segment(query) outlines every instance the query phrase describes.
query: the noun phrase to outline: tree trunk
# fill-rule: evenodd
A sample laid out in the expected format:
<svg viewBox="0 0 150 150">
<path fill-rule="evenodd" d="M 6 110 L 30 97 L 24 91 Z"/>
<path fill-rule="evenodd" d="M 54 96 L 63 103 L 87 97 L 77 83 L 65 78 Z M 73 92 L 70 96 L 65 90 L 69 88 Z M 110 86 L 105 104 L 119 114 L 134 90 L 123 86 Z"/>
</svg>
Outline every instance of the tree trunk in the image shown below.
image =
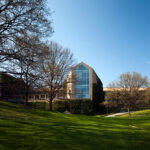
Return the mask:
<svg viewBox="0 0 150 150">
<path fill-rule="evenodd" d="M 108 106 L 107 108 L 107 115 L 108 113 Z"/>
<path fill-rule="evenodd" d="M 49 101 L 49 110 L 52 111 L 52 98 L 50 98 Z"/>
<path fill-rule="evenodd" d="M 25 103 L 27 106 L 28 102 L 29 90 L 28 81 L 28 77 L 26 72 L 25 77 Z"/>
<path fill-rule="evenodd" d="M 128 108 L 128 115 L 130 116 L 131 115 L 130 112 L 130 108 Z"/>
<path fill-rule="evenodd" d="M 28 104 L 28 102 L 29 90 L 27 86 L 26 85 L 25 97 L 25 104 Z"/>
</svg>

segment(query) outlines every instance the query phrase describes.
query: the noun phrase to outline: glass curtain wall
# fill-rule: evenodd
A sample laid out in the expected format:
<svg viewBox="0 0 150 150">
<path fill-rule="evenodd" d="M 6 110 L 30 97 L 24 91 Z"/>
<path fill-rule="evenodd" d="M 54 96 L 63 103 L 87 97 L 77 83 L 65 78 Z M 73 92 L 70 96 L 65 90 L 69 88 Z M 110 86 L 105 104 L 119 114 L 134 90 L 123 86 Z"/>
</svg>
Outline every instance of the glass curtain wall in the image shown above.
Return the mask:
<svg viewBox="0 0 150 150">
<path fill-rule="evenodd" d="M 82 65 L 81 65 L 76 69 L 74 70 L 76 81 L 74 85 L 75 95 L 74 94 L 75 98 L 90 98 L 89 93 L 89 69 Z"/>
</svg>

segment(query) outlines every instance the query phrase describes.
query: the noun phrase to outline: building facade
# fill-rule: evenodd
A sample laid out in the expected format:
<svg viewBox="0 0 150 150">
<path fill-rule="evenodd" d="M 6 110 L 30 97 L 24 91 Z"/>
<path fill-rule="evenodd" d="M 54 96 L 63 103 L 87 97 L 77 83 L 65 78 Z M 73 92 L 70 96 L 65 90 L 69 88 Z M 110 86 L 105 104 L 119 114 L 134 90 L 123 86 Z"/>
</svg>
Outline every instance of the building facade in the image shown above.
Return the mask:
<svg viewBox="0 0 150 150">
<path fill-rule="evenodd" d="M 103 100 L 103 85 L 101 81 L 95 72 L 93 68 L 82 62 L 77 65 L 71 68 L 70 72 L 67 78 L 67 87 L 65 91 L 62 88 L 60 92 L 61 94 L 56 95 L 56 99 L 66 99 L 64 98 L 71 99 L 88 99 L 93 100 L 97 99 L 97 101 L 102 100 Z M 3 100 L 21 101 L 25 101 L 25 86 L 24 82 L 6 73 L 0 73 L 0 99 Z M 48 101 L 49 97 L 45 89 L 44 91 L 41 89 L 30 88 L 28 95 L 28 101 Z"/>
<path fill-rule="evenodd" d="M 23 81 L 16 78 L 12 76 L 11 75 L 4 72 L 0 72 L 0 99 L 4 100 L 7 99 L 15 99 L 18 95 L 22 95 L 26 94 L 24 93 L 25 89 L 25 85 Z"/>
<path fill-rule="evenodd" d="M 103 86 L 101 81 L 95 72 L 93 68 L 92 68 L 86 64 L 82 62 L 77 65 L 73 67 L 72 68 L 67 78 L 67 98 L 70 99 L 88 99 L 93 100 L 94 98 L 94 85 L 98 83 L 102 85 L 100 85 L 101 87 Z M 101 92 L 101 89 L 97 89 L 100 90 Z"/>
<path fill-rule="evenodd" d="M 3 100 L 13 102 L 25 102 L 26 93 L 25 90 L 25 83 L 21 80 L 16 78 L 9 74 L 5 72 L 0 72 L 0 100 Z M 28 95 L 28 102 L 35 102 L 48 101 L 48 97 L 49 99 L 47 92 L 40 89 L 30 88 Z"/>
</svg>

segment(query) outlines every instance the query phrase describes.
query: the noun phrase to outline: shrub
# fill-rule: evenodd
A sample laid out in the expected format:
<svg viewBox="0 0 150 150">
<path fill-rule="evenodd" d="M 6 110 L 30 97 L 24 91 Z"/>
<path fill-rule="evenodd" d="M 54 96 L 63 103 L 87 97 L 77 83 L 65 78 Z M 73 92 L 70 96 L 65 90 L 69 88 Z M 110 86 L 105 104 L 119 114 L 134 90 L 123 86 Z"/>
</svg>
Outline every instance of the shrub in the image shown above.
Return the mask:
<svg viewBox="0 0 150 150">
<path fill-rule="evenodd" d="M 75 100 L 68 100 L 68 104 L 70 109 L 70 112 L 74 114 L 85 114 L 89 115 L 93 113 L 92 101 L 88 99 L 77 99 Z"/>
<path fill-rule="evenodd" d="M 93 112 L 92 101 L 88 99 L 74 99 L 70 100 L 66 99 L 67 100 L 58 100 L 53 102 L 53 110 L 56 111 L 64 112 L 66 110 L 70 111 L 73 114 L 84 114 L 89 115 L 93 114 Z"/>
<path fill-rule="evenodd" d="M 67 108 L 68 110 L 67 101 L 68 100 L 55 100 L 57 101 L 53 101 L 53 111 L 55 111 L 64 112 Z"/>
<path fill-rule="evenodd" d="M 49 104 L 45 102 L 30 102 L 29 104 L 28 102 L 28 107 L 39 109 L 44 110 L 49 110 Z"/>
</svg>

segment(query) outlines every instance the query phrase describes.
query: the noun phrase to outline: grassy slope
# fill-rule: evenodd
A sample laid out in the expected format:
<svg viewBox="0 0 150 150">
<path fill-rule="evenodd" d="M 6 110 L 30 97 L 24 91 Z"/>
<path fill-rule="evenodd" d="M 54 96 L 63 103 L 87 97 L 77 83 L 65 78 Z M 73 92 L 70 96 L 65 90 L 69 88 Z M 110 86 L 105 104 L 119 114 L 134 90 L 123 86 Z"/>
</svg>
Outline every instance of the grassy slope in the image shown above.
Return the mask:
<svg viewBox="0 0 150 150">
<path fill-rule="evenodd" d="M 9 103 L 0 102 L 0 150 L 56 150 L 54 149 L 63 150 L 101 150 L 99 149 L 106 150 L 150 150 L 150 110 L 143 112 L 145 113 L 135 114 L 131 117 L 125 117 L 107 118 L 77 115 L 67 115 L 60 113 L 52 113 L 45 111 L 38 110 L 26 108 L 21 105 L 17 105 Z"/>
</svg>

